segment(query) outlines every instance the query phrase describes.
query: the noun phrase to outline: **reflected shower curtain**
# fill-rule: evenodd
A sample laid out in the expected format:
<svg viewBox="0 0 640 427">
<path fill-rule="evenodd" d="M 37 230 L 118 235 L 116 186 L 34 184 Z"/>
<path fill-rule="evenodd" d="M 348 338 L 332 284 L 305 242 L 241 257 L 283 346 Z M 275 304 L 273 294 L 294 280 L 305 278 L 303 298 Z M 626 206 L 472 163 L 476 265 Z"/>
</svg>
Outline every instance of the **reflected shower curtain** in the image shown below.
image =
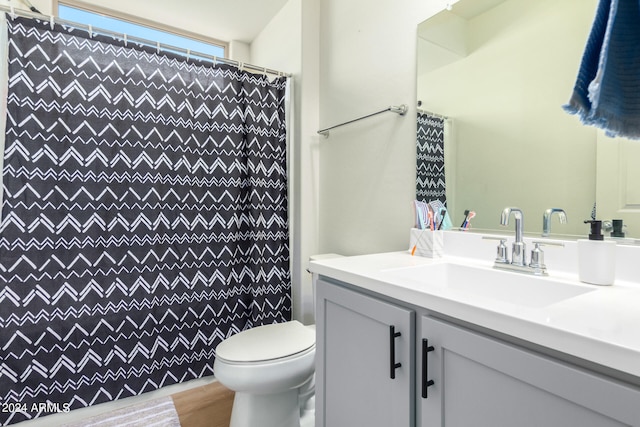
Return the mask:
<svg viewBox="0 0 640 427">
<path fill-rule="evenodd" d="M 169 385 L 212 374 L 216 345 L 225 337 L 252 326 L 289 320 L 291 315 L 287 204 L 285 124 L 285 77 L 271 82 L 266 76 L 254 75 L 226 65 L 218 66 L 158 53 L 152 49 L 78 30 L 35 20 L 9 18 L 9 86 L 3 179 L 4 197 L 0 230 L 0 402 L 16 410 L 0 413 L 4 424 L 135 395 Z"/>
<path fill-rule="evenodd" d="M 444 154 L 444 119 L 424 113 L 418 111 L 417 116 L 417 160 L 416 199 L 427 202 L 435 200 L 440 200 L 446 207 L 446 188 Z"/>
</svg>

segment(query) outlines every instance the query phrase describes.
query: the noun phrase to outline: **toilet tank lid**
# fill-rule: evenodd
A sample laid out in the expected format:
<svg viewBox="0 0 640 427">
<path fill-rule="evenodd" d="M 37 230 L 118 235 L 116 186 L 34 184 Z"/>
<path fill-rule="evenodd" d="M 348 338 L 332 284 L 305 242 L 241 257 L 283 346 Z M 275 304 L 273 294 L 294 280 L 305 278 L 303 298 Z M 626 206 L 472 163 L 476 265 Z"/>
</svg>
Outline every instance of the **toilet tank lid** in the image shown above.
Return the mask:
<svg viewBox="0 0 640 427">
<path fill-rule="evenodd" d="M 304 325 L 297 321 L 291 321 L 282 323 L 259 326 L 236 334 L 226 339 L 216 347 L 216 356 L 228 361 L 237 362 L 256 362 L 282 358 L 307 350 L 315 344 L 315 329 Z"/>
</svg>

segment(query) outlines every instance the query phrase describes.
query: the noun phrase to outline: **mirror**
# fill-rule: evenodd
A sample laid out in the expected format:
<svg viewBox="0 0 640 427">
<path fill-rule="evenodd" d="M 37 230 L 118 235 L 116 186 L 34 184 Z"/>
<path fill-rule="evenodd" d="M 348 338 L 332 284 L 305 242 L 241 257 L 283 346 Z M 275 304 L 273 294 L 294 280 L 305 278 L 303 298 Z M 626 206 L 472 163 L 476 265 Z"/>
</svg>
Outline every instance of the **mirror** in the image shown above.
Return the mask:
<svg viewBox="0 0 640 427">
<path fill-rule="evenodd" d="M 455 227 L 462 222 L 465 209 L 477 212 L 471 224 L 474 229 L 506 231 L 499 224 L 500 214 L 506 206 L 516 206 L 523 209 L 525 232 L 541 234 L 543 212 L 549 208 L 562 208 L 567 212 L 568 224 L 560 224 L 557 217 L 552 218 L 552 234 L 585 236 L 589 230 L 582 220 L 589 219 L 596 200 L 596 151 L 598 132 L 595 128 L 583 126 L 578 118 L 563 111 L 562 107 L 569 99 L 577 74 L 597 5 L 597 0 L 462 0 L 422 23 L 418 29 L 418 100 L 422 102 L 419 109 L 445 116 L 445 161 L 447 204 Z M 598 208 L 598 219 L 603 219 Z"/>
</svg>

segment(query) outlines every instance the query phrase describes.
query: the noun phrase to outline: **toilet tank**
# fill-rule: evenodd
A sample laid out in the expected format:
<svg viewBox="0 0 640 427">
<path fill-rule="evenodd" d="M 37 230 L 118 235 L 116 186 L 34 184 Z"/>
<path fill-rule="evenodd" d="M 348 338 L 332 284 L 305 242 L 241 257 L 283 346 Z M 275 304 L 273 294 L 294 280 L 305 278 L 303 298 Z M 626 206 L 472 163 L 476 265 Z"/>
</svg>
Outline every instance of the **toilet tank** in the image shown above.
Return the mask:
<svg viewBox="0 0 640 427">
<path fill-rule="evenodd" d="M 310 261 L 316 261 L 335 258 L 340 258 L 344 256 L 333 253 L 329 253 L 327 254 L 322 254 L 314 255 L 310 256 Z M 312 287 L 313 301 L 314 319 L 315 317 L 316 292 L 316 287 L 318 276 L 316 273 L 312 273 Z"/>
</svg>

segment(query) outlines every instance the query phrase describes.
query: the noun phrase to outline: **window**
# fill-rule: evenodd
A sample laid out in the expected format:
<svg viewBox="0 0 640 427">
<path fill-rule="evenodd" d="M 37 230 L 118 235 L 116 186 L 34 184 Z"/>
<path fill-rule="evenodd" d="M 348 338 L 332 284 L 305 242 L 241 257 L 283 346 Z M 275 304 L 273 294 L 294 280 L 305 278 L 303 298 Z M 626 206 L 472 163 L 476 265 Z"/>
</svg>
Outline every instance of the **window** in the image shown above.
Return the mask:
<svg viewBox="0 0 640 427">
<path fill-rule="evenodd" d="M 70 6 L 60 3 L 58 7 L 58 16 L 62 19 L 92 26 L 93 27 L 107 30 L 160 43 L 166 46 L 172 46 L 212 56 L 223 58 L 225 57 L 225 45 L 219 41 L 217 45 L 214 41 L 209 42 L 171 32 L 170 30 L 164 30 L 158 29 L 145 25 L 128 20 L 107 16 L 101 13 Z"/>
</svg>

